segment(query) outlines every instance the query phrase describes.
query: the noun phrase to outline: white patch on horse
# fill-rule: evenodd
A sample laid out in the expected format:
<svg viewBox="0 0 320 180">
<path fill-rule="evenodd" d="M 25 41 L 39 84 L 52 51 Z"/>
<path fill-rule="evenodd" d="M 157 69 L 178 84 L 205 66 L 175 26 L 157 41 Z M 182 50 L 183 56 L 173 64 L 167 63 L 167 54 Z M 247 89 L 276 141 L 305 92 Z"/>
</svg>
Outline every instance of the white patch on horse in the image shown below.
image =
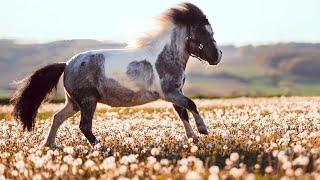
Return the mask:
<svg viewBox="0 0 320 180">
<path fill-rule="evenodd" d="M 173 29 L 173 24 L 169 26 L 168 25 L 167 30 L 163 31 L 159 31 L 159 34 L 155 34 L 153 38 L 150 38 L 150 41 L 146 42 L 142 47 L 122 49 L 105 49 L 88 51 L 84 53 L 88 55 L 95 54 L 103 54 L 105 57 L 105 75 L 107 78 L 111 78 L 119 82 L 123 86 L 130 89 L 136 91 L 141 90 L 137 87 L 135 82 L 132 82 L 132 79 L 128 78 L 127 73 L 126 75 L 128 65 L 135 61 L 140 61 L 145 60 L 151 64 L 153 69 L 154 76 L 154 80 L 152 84 L 148 85 L 150 87 L 144 87 L 148 90 L 157 92 L 161 95 L 163 94 L 160 83 L 160 79 L 158 74 L 155 68 L 155 64 L 159 54 L 160 54 L 165 46 L 171 42 L 171 37 Z"/>
</svg>

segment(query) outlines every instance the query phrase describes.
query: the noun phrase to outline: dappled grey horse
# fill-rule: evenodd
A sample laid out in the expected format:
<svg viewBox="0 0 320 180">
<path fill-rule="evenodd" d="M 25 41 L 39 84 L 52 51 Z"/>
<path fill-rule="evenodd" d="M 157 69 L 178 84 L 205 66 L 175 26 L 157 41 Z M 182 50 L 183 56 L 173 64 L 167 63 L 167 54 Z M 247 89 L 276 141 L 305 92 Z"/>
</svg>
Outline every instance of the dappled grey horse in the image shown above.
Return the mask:
<svg viewBox="0 0 320 180">
<path fill-rule="evenodd" d="M 213 32 L 209 21 L 200 9 L 191 3 L 183 3 L 164 12 L 159 19 L 160 28 L 139 39 L 136 47 L 116 50 L 111 49 L 93 50 L 77 54 L 67 62 L 51 64 L 37 70 L 28 77 L 22 80 L 22 84 L 13 97 L 14 106 L 13 115 L 23 123 L 23 129 L 33 130 L 37 110 L 48 94 L 57 86 L 60 77 L 64 72 L 63 79 L 66 96 L 66 102 L 64 107 L 54 115 L 52 126 L 45 144 L 51 146 L 55 144 L 55 139 L 59 126 L 66 120 L 77 112 L 81 111 L 80 129 L 92 145 L 98 142 L 92 131 L 92 119 L 98 102 L 115 107 L 127 107 L 139 105 L 161 99 L 173 103 L 174 108 L 182 121 L 188 138 L 197 138 L 190 125 L 187 110 L 191 112 L 196 122 L 198 131 L 202 134 L 208 134 L 206 126 L 198 111 L 195 103 L 183 94 L 182 90 L 185 80 L 185 70 L 189 57 L 192 56 L 211 65 L 215 65 L 220 62 L 222 53 L 218 48 L 213 37 Z"/>
</svg>

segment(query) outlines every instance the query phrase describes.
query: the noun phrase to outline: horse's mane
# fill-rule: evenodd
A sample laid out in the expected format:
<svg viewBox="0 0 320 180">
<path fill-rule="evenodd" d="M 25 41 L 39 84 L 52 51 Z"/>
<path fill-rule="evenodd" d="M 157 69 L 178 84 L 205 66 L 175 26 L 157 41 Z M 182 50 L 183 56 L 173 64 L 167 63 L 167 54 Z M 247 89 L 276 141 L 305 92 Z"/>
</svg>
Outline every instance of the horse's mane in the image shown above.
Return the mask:
<svg viewBox="0 0 320 180">
<path fill-rule="evenodd" d="M 152 44 L 157 41 L 158 38 L 162 38 L 160 36 L 168 31 L 170 31 L 170 27 L 174 25 L 181 25 L 179 26 L 191 25 L 199 23 L 209 23 L 206 17 L 203 13 L 198 7 L 191 3 L 187 3 L 182 3 L 165 11 L 157 18 L 158 22 L 158 28 L 154 30 L 145 33 L 144 36 L 139 37 L 136 41 L 136 46 L 139 47 L 143 47 Z"/>
</svg>

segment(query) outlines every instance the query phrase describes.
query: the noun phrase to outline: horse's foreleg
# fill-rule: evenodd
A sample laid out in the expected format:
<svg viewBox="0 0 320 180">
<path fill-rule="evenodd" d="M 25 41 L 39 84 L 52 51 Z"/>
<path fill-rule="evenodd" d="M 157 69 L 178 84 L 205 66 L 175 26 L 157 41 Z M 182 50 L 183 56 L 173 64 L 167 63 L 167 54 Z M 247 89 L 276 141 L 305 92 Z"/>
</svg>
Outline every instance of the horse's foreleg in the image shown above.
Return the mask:
<svg viewBox="0 0 320 180">
<path fill-rule="evenodd" d="M 186 109 L 180 106 L 173 104 L 173 106 L 179 117 L 182 121 L 186 132 L 187 137 L 190 138 L 196 139 L 197 138 L 193 131 L 191 126 L 189 122 L 189 119 L 188 114 Z"/>
<path fill-rule="evenodd" d="M 53 116 L 53 122 L 48 136 L 46 141 L 45 146 L 47 146 L 51 147 L 55 145 L 55 139 L 57 132 L 58 128 L 60 127 L 62 123 L 70 117 L 74 115 L 78 110 L 77 109 L 74 105 L 69 98 L 68 99 L 67 97 L 65 106 L 58 112 Z"/>
<path fill-rule="evenodd" d="M 175 91 L 173 92 L 167 93 L 165 99 L 166 97 L 166 100 L 171 102 L 177 105 L 187 109 L 192 113 L 196 122 L 197 127 L 198 131 L 202 134 L 208 134 L 207 128 L 197 109 L 197 107 L 195 103 L 192 100 L 185 96 L 179 91 Z"/>
<path fill-rule="evenodd" d="M 94 113 L 96 108 L 97 102 L 97 98 L 93 96 L 87 96 L 89 97 L 84 97 L 79 103 L 81 114 L 80 126 L 79 127 L 82 132 L 90 143 L 91 145 L 95 145 L 98 142 L 95 136 L 93 135 L 92 130 L 92 121 Z"/>
</svg>

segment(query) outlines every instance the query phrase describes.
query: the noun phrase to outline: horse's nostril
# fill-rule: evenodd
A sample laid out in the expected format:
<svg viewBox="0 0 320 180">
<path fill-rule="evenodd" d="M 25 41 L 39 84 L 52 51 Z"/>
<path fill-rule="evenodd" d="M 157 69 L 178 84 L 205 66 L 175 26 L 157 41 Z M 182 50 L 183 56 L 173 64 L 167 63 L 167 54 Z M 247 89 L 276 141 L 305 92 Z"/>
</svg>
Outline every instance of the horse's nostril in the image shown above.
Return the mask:
<svg viewBox="0 0 320 180">
<path fill-rule="evenodd" d="M 222 53 L 222 51 L 220 50 L 221 55 Z"/>
</svg>

